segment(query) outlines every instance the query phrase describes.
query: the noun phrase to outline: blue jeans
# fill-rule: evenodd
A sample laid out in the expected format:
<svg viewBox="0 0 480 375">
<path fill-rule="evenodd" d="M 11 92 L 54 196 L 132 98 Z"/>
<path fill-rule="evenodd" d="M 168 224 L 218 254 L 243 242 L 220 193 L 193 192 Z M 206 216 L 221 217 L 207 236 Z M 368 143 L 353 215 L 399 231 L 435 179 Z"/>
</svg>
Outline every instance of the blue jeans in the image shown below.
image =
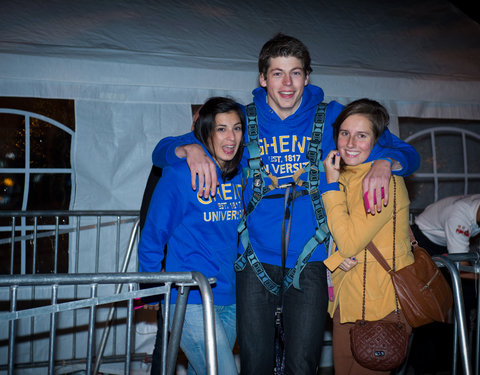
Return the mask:
<svg viewBox="0 0 480 375">
<path fill-rule="evenodd" d="M 204 338 L 203 310 L 202 305 L 198 304 L 188 304 L 187 306 L 180 344 L 180 346 L 187 358 L 189 363 L 187 373 L 189 375 L 201 375 L 206 374 L 205 345 Z M 236 305 L 214 305 L 217 352 L 217 362 L 219 373 L 227 375 L 237 375 L 238 373 L 232 350 L 236 339 Z M 160 346 L 161 340 L 160 336 L 161 326 L 163 319 L 158 319 L 159 328 L 155 345 L 152 363 L 152 375 L 159 371 Z M 171 304 L 169 324 L 171 328 L 175 309 L 175 304 Z"/>
<path fill-rule="evenodd" d="M 301 274 L 300 281 L 301 291 L 291 286 L 284 295 L 283 318 L 286 345 L 285 343 L 286 363 L 285 374 L 298 375 L 310 375 L 315 374 L 321 358 L 321 352 L 324 333 L 328 301 L 328 293 L 326 277 L 326 269 L 323 262 L 309 262 Z M 280 297 L 272 294 L 263 286 L 249 264 L 242 271 L 237 273 L 237 307 L 238 341 L 240 347 L 241 375 L 268 375 L 273 374 L 274 362 L 275 310 L 280 301 Z M 263 264 L 267 273 L 275 282 L 280 283 L 282 279 L 282 267 Z"/>
</svg>

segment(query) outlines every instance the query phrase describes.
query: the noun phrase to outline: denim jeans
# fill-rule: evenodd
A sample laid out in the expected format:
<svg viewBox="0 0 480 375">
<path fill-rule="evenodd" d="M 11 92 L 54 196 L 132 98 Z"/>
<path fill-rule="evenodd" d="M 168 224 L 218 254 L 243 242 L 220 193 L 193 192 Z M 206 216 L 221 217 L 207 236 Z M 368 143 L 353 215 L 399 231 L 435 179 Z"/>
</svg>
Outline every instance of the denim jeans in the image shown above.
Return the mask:
<svg viewBox="0 0 480 375">
<path fill-rule="evenodd" d="M 180 346 L 187 358 L 189 363 L 187 373 L 189 375 L 201 375 L 206 374 L 205 345 L 204 340 L 203 308 L 201 304 L 188 304 L 187 306 L 182 334 L 180 341 Z M 237 375 L 238 373 L 232 350 L 236 339 L 236 305 L 230 305 L 224 306 L 218 305 L 214 305 L 217 352 L 217 362 L 219 373 L 227 375 Z M 152 375 L 158 373 L 160 368 L 159 364 L 161 339 L 160 334 L 162 321 L 161 314 L 158 314 L 160 319 L 158 319 L 159 328 L 155 345 L 152 363 Z M 175 304 L 171 304 L 169 324 L 171 328 L 175 309 Z"/>
<path fill-rule="evenodd" d="M 285 333 L 285 347 L 286 359 L 285 374 L 298 375 L 310 375 L 315 374 L 320 361 L 328 303 L 328 293 L 326 277 L 326 269 L 323 262 L 309 262 L 301 274 L 300 283 L 301 291 L 291 286 L 284 295 L 283 314 L 283 321 Z M 280 301 L 280 297 L 272 294 L 263 286 L 249 264 L 242 271 L 237 273 L 237 308 L 238 340 L 240 348 L 241 375 L 268 375 L 273 374 L 274 362 L 275 310 Z M 282 267 L 263 264 L 266 271 L 272 279 L 278 283 L 282 280 Z"/>
</svg>

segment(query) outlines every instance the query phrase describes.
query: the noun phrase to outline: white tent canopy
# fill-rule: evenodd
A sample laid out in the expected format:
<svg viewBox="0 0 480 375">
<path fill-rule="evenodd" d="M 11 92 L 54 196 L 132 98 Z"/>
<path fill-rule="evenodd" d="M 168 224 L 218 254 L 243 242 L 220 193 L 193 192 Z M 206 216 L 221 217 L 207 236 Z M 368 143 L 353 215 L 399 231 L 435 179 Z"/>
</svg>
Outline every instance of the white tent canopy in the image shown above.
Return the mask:
<svg viewBox="0 0 480 375">
<path fill-rule="evenodd" d="M 216 95 L 230 96 L 244 104 L 251 102 L 251 92 L 257 85 L 257 56 L 263 44 L 277 32 L 296 36 L 309 47 L 313 64 L 312 83 L 322 87 L 328 100 L 339 100 L 342 104 L 361 97 L 377 99 L 388 108 L 392 116 L 391 130 L 398 134 L 398 116 L 480 121 L 480 25 L 465 15 L 446 0 L 405 0 L 401 1 L 353 0 L 246 0 L 235 2 L 215 0 L 76 0 L 9 0 L 0 2 L 0 96 L 8 97 L 69 99 L 74 101 L 75 121 L 71 160 L 75 177 L 71 208 L 77 210 L 139 210 L 145 184 L 151 165 L 151 152 L 160 138 L 189 131 L 191 122 L 191 104 L 202 104 L 208 97 Z M 157 328 L 153 325 L 146 327 L 137 343 L 151 345 Z"/>
<path fill-rule="evenodd" d="M 75 103 L 76 125 L 75 148 L 76 194 L 74 208 L 135 209 L 139 207 L 144 185 L 151 163 L 151 152 L 159 138 L 188 131 L 191 119 L 190 104 L 199 104 L 211 95 L 226 95 L 246 104 L 251 100 L 251 91 L 257 84 L 257 56 L 262 45 L 278 31 L 298 37 L 309 47 L 313 62 L 311 82 L 324 88 L 327 100 L 335 99 L 343 103 L 362 96 L 377 99 L 387 106 L 394 118 L 401 116 L 480 120 L 480 25 L 445 0 L 386 2 L 341 0 L 334 2 L 322 0 L 272 0 L 231 2 L 206 0 L 186 1 L 173 0 L 103 1 L 39 1 L 17 0 L 0 4 L 0 87 L 2 96 L 74 99 Z"/>
</svg>

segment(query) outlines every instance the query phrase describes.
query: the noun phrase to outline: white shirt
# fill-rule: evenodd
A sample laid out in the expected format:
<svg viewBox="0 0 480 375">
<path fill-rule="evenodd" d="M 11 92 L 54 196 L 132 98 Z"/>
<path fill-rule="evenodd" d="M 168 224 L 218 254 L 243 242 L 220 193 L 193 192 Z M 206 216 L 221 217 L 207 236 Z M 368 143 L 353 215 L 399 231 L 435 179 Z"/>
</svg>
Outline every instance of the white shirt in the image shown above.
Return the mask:
<svg viewBox="0 0 480 375">
<path fill-rule="evenodd" d="M 475 195 L 455 196 L 442 199 L 428 206 L 415 220 L 415 222 L 424 235 L 436 244 L 447 247 L 449 253 L 464 253 L 469 251 L 469 239 L 474 236 L 480 233 L 480 228 L 477 222 L 477 215 L 480 205 L 480 194 Z"/>
</svg>

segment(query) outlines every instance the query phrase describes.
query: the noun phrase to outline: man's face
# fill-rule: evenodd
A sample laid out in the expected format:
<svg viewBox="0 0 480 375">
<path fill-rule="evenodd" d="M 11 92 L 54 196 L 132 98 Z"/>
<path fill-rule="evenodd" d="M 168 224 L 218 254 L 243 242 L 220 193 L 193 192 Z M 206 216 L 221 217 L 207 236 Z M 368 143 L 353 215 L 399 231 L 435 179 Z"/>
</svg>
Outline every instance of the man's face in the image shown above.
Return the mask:
<svg viewBox="0 0 480 375">
<path fill-rule="evenodd" d="M 281 119 L 285 119 L 296 111 L 301 102 L 304 88 L 308 83 L 309 77 L 304 72 L 301 60 L 292 56 L 287 57 L 276 57 L 270 59 L 270 65 L 266 74 L 260 74 L 259 78 L 259 82 L 262 87 L 266 88 L 267 94 L 267 101 L 270 106 Z"/>
</svg>

